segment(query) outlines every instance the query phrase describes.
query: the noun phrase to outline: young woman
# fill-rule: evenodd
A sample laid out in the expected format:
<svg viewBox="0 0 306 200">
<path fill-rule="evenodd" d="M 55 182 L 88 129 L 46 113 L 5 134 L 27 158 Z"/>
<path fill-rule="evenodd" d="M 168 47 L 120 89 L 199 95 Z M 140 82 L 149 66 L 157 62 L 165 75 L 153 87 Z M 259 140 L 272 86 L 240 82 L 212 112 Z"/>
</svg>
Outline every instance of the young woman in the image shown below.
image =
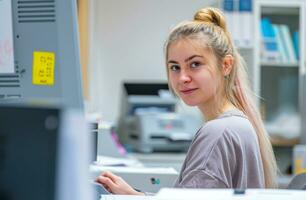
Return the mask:
<svg viewBox="0 0 306 200">
<path fill-rule="evenodd" d="M 196 134 L 190 146 L 177 181 L 173 187 L 198 188 L 269 188 L 276 187 L 276 179 L 277 167 L 272 147 L 248 84 L 244 61 L 235 48 L 225 23 L 224 17 L 220 10 L 213 8 L 203 8 L 196 13 L 193 21 L 182 22 L 172 30 L 165 45 L 166 57 L 166 65 L 169 85 L 173 92 L 189 106 L 197 106 L 207 121 Z M 135 190 L 119 177 L 109 172 L 104 172 L 96 180 L 103 185 L 111 192 L 117 194 L 145 194 Z"/>
</svg>

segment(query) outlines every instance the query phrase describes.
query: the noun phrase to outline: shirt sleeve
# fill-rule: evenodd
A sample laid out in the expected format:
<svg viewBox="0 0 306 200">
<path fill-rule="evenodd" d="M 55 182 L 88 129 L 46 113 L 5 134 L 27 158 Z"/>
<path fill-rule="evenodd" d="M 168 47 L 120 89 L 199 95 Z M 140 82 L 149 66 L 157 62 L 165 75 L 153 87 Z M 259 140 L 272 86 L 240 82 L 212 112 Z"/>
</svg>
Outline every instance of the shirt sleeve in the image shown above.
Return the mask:
<svg viewBox="0 0 306 200">
<path fill-rule="evenodd" d="M 221 180 L 211 174 L 207 171 L 203 169 L 204 170 L 194 170 L 189 172 L 183 179 L 179 184 L 177 187 L 184 188 L 228 188 L 228 186 Z"/>
</svg>

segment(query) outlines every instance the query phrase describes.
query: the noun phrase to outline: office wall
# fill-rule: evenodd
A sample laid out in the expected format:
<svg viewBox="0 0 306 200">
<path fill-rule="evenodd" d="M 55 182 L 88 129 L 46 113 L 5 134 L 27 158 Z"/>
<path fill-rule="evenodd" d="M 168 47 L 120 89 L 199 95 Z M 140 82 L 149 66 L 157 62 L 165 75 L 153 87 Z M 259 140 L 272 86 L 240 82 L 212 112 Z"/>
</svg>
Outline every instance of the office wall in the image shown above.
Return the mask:
<svg viewBox="0 0 306 200">
<path fill-rule="evenodd" d="M 196 10 L 206 5 L 210 5 L 215 0 L 96 0 L 91 2 L 90 10 L 90 46 L 89 77 L 90 97 L 87 103 L 87 107 L 88 111 L 96 111 L 100 112 L 105 120 L 116 121 L 119 113 L 120 104 L 121 84 L 123 80 L 146 80 L 157 81 L 162 80 L 166 81 L 166 72 L 164 68 L 163 45 L 169 32 L 170 28 L 182 20 L 191 19 Z M 180 109 L 186 110 L 185 106 Z M 195 111 L 189 109 L 190 113 Z"/>
</svg>

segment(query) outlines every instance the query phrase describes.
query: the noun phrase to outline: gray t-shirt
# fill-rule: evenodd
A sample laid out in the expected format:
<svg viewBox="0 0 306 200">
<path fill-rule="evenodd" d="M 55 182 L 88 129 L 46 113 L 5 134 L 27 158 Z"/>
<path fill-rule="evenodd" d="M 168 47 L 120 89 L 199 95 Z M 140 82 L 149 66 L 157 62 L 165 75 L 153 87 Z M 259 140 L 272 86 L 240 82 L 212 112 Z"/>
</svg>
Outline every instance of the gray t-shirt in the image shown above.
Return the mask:
<svg viewBox="0 0 306 200">
<path fill-rule="evenodd" d="M 206 123 L 196 134 L 189 148 L 179 176 L 174 186 L 174 187 L 195 188 L 264 188 L 264 174 L 261 156 L 256 132 L 248 119 L 240 110 L 231 110 L 224 113 L 217 118 Z"/>
</svg>

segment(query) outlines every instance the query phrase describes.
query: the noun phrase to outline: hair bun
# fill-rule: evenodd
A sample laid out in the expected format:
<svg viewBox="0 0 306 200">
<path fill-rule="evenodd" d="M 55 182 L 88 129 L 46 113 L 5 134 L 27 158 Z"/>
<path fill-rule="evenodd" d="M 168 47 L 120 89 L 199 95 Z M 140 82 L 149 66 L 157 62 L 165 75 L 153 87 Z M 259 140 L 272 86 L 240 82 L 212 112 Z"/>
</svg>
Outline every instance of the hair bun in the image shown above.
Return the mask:
<svg viewBox="0 0 306 200">
<path fill-rule="evenodd" d="M 200 9 L 200 10 L 196 12 L 196 13 L 194 16 L 194 21 L 197 21 L 205 23 L 211 23 L 215 25 L 220 27 L 226 31 L 226 25 L 222 11 L 216 8 L 211 7 L 207 7 L 207 8 Z"/>
</svg>

